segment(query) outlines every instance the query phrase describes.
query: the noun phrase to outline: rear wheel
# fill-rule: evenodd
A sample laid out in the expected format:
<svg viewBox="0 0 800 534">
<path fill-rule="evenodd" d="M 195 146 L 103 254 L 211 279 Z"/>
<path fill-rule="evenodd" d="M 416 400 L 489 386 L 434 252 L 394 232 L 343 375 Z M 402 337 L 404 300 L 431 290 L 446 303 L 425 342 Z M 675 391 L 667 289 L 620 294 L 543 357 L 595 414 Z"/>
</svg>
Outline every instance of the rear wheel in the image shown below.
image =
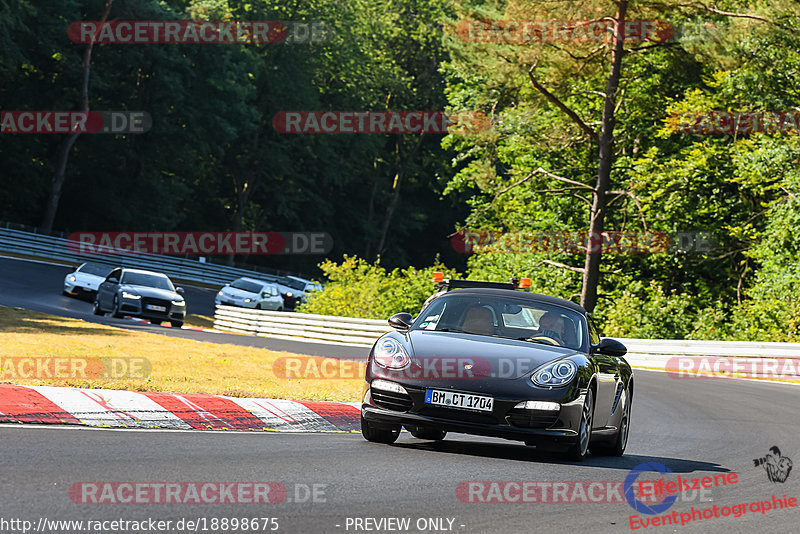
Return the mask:
<svg viewBox="0 0 800 534">
<path fill-rule="evenodd" d="M 630 421 L 631 401 L 628 390 L 624 390 L 622 394 L 622 398 L 620 402 L 622 403 L 622 414 L 618 429 L 614 439 L 610 444 L 601 444 L 592 446 L 592 452 L 597 454 L 613 456 L 623 456 L 627 444 L 629 431 Z"/>
<path fill-rule="evenodd" d="M 590 387 L 587 391 L 582 411 L 578 438 L 577 442 L 568 449 L 567 454 L 570 458 L 576 461 L 583 461 L 588 456 L 589 446 L 593 421 L 593 411 L 594 407 L 592 391 Z"/>
<path fill-rule="evenodd" d="M 435 428 L 427 427 L 415 427 L 407 427 L 412 436 L 418 439 L 438 441 L 443 440 L 447 433 L 446 431 L 440 430 Z"/>
<path fill-rule="evenodd" d="M 363 437 L 368 441 L 373 442 L 387 444 L 391 444 L 395 442 L 399 436 L 400 430 L 400 426 L 392 427 L 377 427 L 366 421 L 362 414 L 361 419 L 361 428 Z"/>
</svg>

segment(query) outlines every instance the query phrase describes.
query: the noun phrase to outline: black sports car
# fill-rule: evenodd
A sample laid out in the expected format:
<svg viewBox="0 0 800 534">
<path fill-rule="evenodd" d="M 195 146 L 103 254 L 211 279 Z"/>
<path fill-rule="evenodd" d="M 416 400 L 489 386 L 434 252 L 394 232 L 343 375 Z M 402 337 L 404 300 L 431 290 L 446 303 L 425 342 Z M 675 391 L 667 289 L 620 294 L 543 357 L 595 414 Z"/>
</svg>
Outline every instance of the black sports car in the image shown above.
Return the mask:
<svg viewBox="0 0 800 534">
<path fill-rule="evenodd" d="M 622 455 L 626 447 L 634 382 L 631 367 L 623 357 L 627 349 L 617 341 L 601 337 L 590 315 L 578 304 L 557 298 L 516 290 L 516 280 L 509 284 L 453 280 L 440 281 L 440 291 L 429 300 L 415 320 L 409 313 L 398 313 L 388 320 L 395 330 L 378 338 L 369 355 L 361 414 L 362 434 L 369 442 L 394 443 L 403 425 L 415 438 L 441 440 L 448 431 L 518 440 L 538 448 L 566 450 L 573 459 L 581 460 L 589 453 Z"/>
</svg>

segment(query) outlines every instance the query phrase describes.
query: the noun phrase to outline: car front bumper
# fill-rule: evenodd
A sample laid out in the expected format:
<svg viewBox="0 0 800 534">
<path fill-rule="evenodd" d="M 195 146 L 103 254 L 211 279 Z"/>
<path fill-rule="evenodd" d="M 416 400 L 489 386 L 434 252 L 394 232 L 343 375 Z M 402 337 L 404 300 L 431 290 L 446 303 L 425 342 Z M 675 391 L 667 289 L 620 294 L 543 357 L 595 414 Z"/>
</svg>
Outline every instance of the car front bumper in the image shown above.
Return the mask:
<svg viewBox="0 0 800 534">
<path fill-rule="evenodd" d="M 492 412 L 480 412 L 436 406 L 424 403 L 426 390 L 406 387 L 413 404 L 408 410 L 390 409 L 385 402 L 381 402 L 379 395 L 373 396 L 370 388 L 361 409 L 361 414 L 365 420 L 377 426 L 415 426 L 435 428 L 447 431 L 522 441 L 542 447 L 562 448 L 577 442 L 582 410 L 585 397 L 585 390 L 576 396 L 569 395 L 560 402 L 560 409 L 547 414 L 543 411 L 516 409 L 516 405 L 521 402 L 536 399 L 494 396 L 494 406 Z"/>
</svg>

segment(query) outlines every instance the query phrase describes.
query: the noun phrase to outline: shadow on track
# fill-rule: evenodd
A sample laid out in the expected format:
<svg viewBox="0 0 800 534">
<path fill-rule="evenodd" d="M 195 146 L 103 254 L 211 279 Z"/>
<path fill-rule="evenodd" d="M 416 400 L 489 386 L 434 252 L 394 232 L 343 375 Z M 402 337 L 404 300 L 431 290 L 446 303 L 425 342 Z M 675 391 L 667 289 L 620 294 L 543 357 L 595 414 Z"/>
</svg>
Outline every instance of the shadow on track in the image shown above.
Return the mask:
<svg viewBox="0 0 800 534">
<path fill-rule="evenodd" d="M 552 464 L 567 464 L 623 470 L 627 471 L 642 463 L 657 462 L 665 465 L 675 473 L 689 473 L 697 471 L 710 472 L 729 472 L 730 470 L 715 463 L 670 457 L 626 454 L 621 457 L 591 455 L 582 462 L 574 462 L 567 459 L 562 454 L 540 450 L 520 444 L 509 443 L 509 444 L 489 442 L 449 440 L 439 442 L 419 441 L 406 441 L 395 443 L 393 447 L 422 450 L 432 452 L 473 456 L 488 458 Z"/>
</svg>

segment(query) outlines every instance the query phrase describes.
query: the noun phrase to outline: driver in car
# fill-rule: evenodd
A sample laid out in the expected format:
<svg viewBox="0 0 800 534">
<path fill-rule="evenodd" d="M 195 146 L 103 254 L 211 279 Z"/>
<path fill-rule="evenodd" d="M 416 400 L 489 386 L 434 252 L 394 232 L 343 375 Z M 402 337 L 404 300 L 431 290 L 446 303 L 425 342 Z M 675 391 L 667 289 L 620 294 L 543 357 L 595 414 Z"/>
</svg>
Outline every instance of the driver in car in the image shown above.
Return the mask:
<svg viewBox="0 0 800 534">
<path fill-rule="evenodd" d="M 563 337 L 565 333 L 565 326 L 564 319 L 556 313 L 552 312 L 547 312 L 539 319 L 539 330 L 536 335 L 549 338 L 561 345 L 566 345 Z"/>
</svg>

